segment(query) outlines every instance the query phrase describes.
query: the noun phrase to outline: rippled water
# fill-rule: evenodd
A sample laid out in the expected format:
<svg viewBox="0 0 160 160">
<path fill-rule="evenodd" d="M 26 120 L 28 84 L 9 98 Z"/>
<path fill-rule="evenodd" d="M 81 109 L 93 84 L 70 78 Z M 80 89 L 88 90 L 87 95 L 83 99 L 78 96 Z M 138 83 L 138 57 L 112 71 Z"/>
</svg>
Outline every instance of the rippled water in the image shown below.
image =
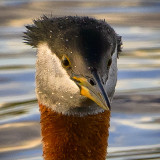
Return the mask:
<svg viewBox="0 0 160 160">
<path fill-rule="evenodd" d="M 124 46 L 123 52 L 118 61 L 119 70 L 118 77 L 118 81 L 115 98 L 113 102 L 111 124 L 109 141 L 108 160 L 143 160 L 160 159 L 160 70 L 160 23 L 159 19 L 160 15 L 160 1 L 156 0 L 149 1 L 145 0 L 140 0 L 132 1 L 128 0 L 124 1 L 120 0 L 108 1 L 91 1 L 76 0 L 70 1 L 65 1 L 21 0 L 1 0 L 0 3 L 0 89 L 0 159 L 5 160 L 40 160 L 42 152 L 41 148 L 41 144 L 38 107 L 34 91 L 35 87 L 34 77 L 35 71 L 36 50 L 31 49 L 29 46 L 25 46 L 22 42 L 22 32 L 25 31 L 24 25 L 31 23 L 33 18 L 36 18 L 43 14 L 52 14 L 56 16 L 61 15 L 87 15 L 108 21 L 123 38 Z"/>
</svg>

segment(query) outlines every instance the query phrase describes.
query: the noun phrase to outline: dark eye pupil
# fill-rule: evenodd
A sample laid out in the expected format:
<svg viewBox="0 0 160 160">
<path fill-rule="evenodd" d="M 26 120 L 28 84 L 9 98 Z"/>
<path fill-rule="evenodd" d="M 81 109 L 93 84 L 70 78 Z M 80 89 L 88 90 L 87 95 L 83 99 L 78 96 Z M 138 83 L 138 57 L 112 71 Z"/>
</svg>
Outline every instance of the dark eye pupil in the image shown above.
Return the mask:
<svg viewBox="0 0 160 160">
<path fill-rule="evenodd" d="M 66 59 L 64 59 L 62 63 L 63 63 L 64 66 L 69 66 L 69 61 Z"/>
<path fill-rule="evenodd" d="M 96 85 L 95 81 L 93 79 L 89 79 L 91 80 L 89 81 L 92 86 Z"/>
<path fill-rule="evenodd" d="M 109 59 L 108 63 L 108 67 L 110 67 L 112 62 L 112 59 Z"/>
</svg>

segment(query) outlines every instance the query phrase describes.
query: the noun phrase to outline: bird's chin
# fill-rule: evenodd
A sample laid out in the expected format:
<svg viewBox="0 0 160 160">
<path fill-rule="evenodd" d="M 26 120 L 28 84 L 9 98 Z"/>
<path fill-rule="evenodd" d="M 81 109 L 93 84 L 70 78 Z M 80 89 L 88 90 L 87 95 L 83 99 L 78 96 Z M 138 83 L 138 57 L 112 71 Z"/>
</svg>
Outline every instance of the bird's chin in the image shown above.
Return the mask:
<svg viewBox="0 0 160 160">
<path fill-rule="evenodd" d="M 39 104 L 41 104 L 47 107 L 52 109 L 52 111 L 54 111 L 58 113 L 60 113 L 64 115 L 73 115 L 80 116 L 91 115 L 103 112 L 103 109 L 101 108 L 94 102 L 88 98 L 84 96 L 80 95 L 80 91 L 79 89 L 76 93 L 72 94 L 68 92 L 64 93 L 52 94 L 54 92 L 50 92 L 50 94 L 46 93 L 42 91 L 40 92 L 37 88 L 36 93 L 37 93 L 37 97 Z"/>
<path fill-rule="evenodd" d="M 94 115 L 104 112 L 105 110 L 101 108 L 93 101 L 86 97 L 82 96 L 80 97 L 84 97 L 80 100 L 80 105 L 69 109 L 65 114 L 67 115 L 80 116 Z"/>
<path fill-rule="evenodd" d="M 61 99 L 58 108 L 56 105 L 56 111 L 57 111 L 65 115 L 81 116 L 92 115 L 93 115 L 104 112 L 104 109 L 100 108 L 95 102 L 84 96 L 80 95 L 80 92 L 76 94 L 71 98 L 70 98 L 66 101 L 62 102 L 62 101 Z"/>
</svg>

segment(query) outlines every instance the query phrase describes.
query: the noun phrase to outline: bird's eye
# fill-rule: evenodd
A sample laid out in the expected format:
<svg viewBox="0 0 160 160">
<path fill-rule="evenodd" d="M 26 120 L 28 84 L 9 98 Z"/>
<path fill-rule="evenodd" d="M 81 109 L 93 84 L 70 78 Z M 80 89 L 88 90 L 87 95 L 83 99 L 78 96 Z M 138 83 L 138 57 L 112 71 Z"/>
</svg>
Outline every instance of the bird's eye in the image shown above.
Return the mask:
<svg viewBox="0 0 160 160">
<path fill-rule="evenodd" d="M 67 56 L 63 56 L 62 59 L 62 63 L 64 67 L 70 67 L 70 62 Z"/>
<path fill-rule="evenodd" d="M 89 82 L 92 86 L 96 85 L 95 81 L 92 79 L 90 79 Z"/>
<path fill-rule="evenodd" d="M 107 67 L 110 67 L 112 63 L 112 59 L 109 59 L 108 62 Z"/>
</svg>

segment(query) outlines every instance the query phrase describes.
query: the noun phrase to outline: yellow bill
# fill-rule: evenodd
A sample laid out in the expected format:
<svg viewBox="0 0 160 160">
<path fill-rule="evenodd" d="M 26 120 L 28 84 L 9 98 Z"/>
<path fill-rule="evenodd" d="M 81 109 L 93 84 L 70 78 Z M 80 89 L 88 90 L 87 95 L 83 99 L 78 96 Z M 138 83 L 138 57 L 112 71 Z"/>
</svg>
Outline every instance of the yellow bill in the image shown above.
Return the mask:
<svg viewBox="0 0 160 160">
<path fill-rule="evenodd" d="M 102 84 L 98 84 L 101 83 L 98 77 L 98 80 L 95 74 L 96 79 L 95 77 L 96 85 L 94 85 L 94 86 L 89 83 L 87 79 L 83 77 L 79 77 L 75 76 L 73 78 L 79 86 L 80 87 L 80 91 L 81 95 L 85 96 L 95 102 L 99 106 L 105 110 L 109 110 L 110 108 L 110 104 L 107 94 L 104 90 Z"/>
</svg>

